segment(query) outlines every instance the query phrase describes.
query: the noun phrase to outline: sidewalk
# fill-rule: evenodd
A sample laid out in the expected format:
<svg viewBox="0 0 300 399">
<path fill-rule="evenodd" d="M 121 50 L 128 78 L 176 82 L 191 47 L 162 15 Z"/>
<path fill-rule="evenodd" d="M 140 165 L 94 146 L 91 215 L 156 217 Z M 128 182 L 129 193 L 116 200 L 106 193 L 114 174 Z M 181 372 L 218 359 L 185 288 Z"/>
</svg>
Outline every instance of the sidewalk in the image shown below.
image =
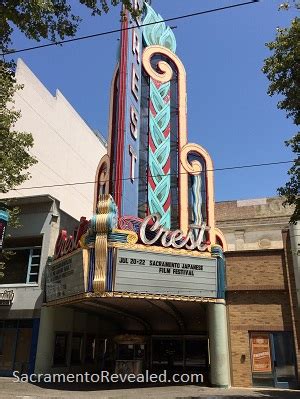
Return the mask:
<svg viewBox="0 0 300 399">
<path fill-rule="evenodd" d="M 248 389 L 232 388 L 227 390 L 202 387 L 190 385 L 138 388 L 140 387 L 130 388 L 128 387 L 116 389 L 115 386 L 102 386 L 98 384 L 78 384 L 74 383 L 33 385 L 28 383 L 18 383 L 12 378 L 1 377 L 0 380 L 0 399 L 9 399 L 13 398 L 24 399 L 37 399 L 41 398 L 56 399 L 65 399 L 69 398 L 76 399 L 175 399 L 196 399 L 200 398 L 213 399 L 221 398 L 226 399 L 228 398 L 239 399 L 245 398 L 250 399 L 258 398 L 267 399 L 271 398 L 280 399 L 300 399 L 300 391 L 265 389 Z"/>
</svg>

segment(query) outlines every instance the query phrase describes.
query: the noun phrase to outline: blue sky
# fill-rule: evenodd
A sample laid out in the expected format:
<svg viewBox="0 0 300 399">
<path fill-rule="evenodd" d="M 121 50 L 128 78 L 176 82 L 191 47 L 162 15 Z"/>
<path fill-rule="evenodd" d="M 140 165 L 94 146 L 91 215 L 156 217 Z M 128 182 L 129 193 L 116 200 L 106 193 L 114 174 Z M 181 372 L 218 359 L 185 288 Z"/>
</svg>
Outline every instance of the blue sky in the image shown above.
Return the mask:
<svg viewBox="0 0 300 399">
<path fill-rule="evenodd" d="M 286 119 L 284 112 L 276 109 L 277 99 L 268 97 L 267 93 L 268 81 L 261 71 L 263 60 L 270 54 L 264 44 L 274 38 L 277 26 L 288 26 L 296 11 L 277 12 L 282 0 L 263 0 L 258 3 L 238 8 L 182 20 L 170 23 L 178 27 L 174 31 L 177 41 L 177 53 L 186 67 L 187 76 L 188 116 L 188 131 L 189 141 L 202 145 L 210 152 L 216 168 L 240 165 L 279 161 L 292 159 L 292 152 L 282 143 L 294 134 L 295 128 L 290 120 Z M 108 110 L 110 83 L 116 60 L 119 33 L 79 42 L 21 53 L 19 55 L 52 93 L 58 88 L 90 126 L 99 130 L 106 138 L 107 134 Z M 289 165 L 280 165 L 256 168 L 215 172 L 215 195 L 217 201 L 271 196 L 276 195 L 276 189 L 287 180 L 287 172 Z M 223 0 L 152 0 L 152 6 L 165 18 L 233 4 L 243 1 Z M 73 0 L 74 11 L 84 19 L 77 35 L 87 35 L 119 27 L 119 8 L 112 9 L 109 14 L 98 17 L 91 17 L 86 9 Z M 27 40 L 17 31 L 14 35 L 14 49 L 36 44 Z"/>
</svg>

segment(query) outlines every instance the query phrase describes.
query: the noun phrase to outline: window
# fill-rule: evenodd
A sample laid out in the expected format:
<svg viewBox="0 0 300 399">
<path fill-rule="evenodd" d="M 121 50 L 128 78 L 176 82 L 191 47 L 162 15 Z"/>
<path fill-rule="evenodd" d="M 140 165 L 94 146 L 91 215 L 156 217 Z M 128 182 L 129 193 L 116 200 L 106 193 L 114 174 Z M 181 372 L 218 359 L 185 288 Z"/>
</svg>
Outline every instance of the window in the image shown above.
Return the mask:
<svg viewBox="0 0 300 399">
<path fill-rule="evenodd" d="M 119 344 L 118 349 L 118 360 L 133 360 L 134 358 L 134 344 Z"/>
<path fill-rule="evenodd" d="M 74 334 L 72 338 L 71 355 L 71 364 L 79 364 L 81 363 L 82 347 L 82 335 L 80 334 Z"/>
<path fill-rule="evenodd" d="M 185 365 L 188 367 L 208 367 L 208 342 L 207 338 L 190 338 L 185 340 Z"/>
<path fill-rule="evenodd" d="M 27 275 L 26 283 L 37 283 L 38 281 L 41 253 L 41 248 L 31 248 L 30 251 L 28 264 Z"/>
<path fill-rule="evenodd" d="M 1 280 L 1 284 L 30 284 L 38 282 L 41 258 L 41 246 L 26 248 L 28 247 L 10 248 L 6 250 L 12 252 L 12 254 L 6 262 L 5 265 L 4 276 Z"/>
<path fill-rule="evenodd" d="M 153 365 L 157 366 L 161 366 L 171 368 L 175 366 L 183 366 L 183 339 L 179 338 L 154 338 L 152 342 L 152 357 Z"/>
<path fill-rule="evenodd" d="M 61 365 L 66 365 L 67 346 L 68 342 L 68 333 L 56 333 L 55 339 L 54 350 L 53 364 L 54 366 Z"/>
</svg>

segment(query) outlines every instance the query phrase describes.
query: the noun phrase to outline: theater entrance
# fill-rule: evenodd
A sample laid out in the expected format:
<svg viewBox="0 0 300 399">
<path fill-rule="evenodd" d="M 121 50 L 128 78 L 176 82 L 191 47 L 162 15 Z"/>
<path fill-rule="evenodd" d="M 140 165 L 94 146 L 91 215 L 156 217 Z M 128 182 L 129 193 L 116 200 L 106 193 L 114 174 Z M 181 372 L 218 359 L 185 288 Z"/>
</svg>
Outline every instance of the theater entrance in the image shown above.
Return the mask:
<svg viewBox="0 0 300 399">
<path fill-rule="evenodd" d="M 98 311 L 101 320 L 110 320 L 112 326 L 110 335 L 108 330 L 103 338 L 107 339 L 106 352 L 103 356 L 103 364 L 105 369 L 109 369 L 117 373 L 144 373 L 146 369 L 154 373 L 162 373 L 166 370 L 169 376 L 175 373 L 198 373 L 208 376 L 209 363 L 208 336 L 208 304 L 199 302 L 121 298 L 97 298 L 90 302 L 76 304 L 77 309 Z"/>
<path fill-rule="evenodd" d="M 208 340 L 207 336 L 196 336 L 153 336 L 151 340 L 151 369 L 155 372 L 159 372 L 166 370 L 171 373 L 183 373 L 202 372 L 206 373 L 208 369 Z"/>
<path fill-rule="evenodd" d="M 227 342 L 224 330 L 226 323 L 225 305 L 193 300 L 115 297 L 93 297 L 67 306 L 43 308 L 43 319 L 48 331 L 51 324 L 53 337 L 64 334 L 65 345 L 64 362 L 67 371 L 71 372 L 79 367 L 85 371 L 98 372 L 106 370 L 111 373 L 126 374 L 143 374 L 148 372 L 159 374 L 166 372 L 169 376 L 176 374 L 201 374 L 203 378 L 203 385 L 211 385 L 213 373 L 219 372 L 219 358 L 226 359 Z M 54 371 L 52 363 L 45 364 L 44 357 L 38 358 L 37 371 L 42 372 Z M 51 340 L 41 338 L 39 344 L 49 352 L 49 359 L 53 359 L 55 349 L 51 344 Z M 75 348 L 77 364 L 73 361 Z M 68 327 L 61 322 L 68 319 Z"/>
<path fill-rule="evenodd" d="M 115 337 L 116 347 L 115 372 L 124 374 L 132 373 L 136 374 L 145 372 L 146 369 L 157 374 L 165 372 L 170 375 L 176 373 L 180 374 L 184 372 L 189 374 L 195 372 L 207 375 L 209 363 L 208 348 L 208 339 L 206 335 L 182 336 L 152 336 L 148 337 L 144 336 L 127 335 Z"/>
</svg>

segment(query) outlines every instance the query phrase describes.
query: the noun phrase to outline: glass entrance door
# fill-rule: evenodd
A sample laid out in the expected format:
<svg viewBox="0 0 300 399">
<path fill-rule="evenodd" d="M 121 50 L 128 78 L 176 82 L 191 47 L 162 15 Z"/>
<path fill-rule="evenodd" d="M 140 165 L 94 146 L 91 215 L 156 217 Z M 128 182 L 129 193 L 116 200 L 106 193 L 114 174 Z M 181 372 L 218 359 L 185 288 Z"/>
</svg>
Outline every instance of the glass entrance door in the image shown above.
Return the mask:
<svg viewBox="0 0 300 399">
<path fill-rule="evenodd" d="M 152 339 L 152 366 L 154 371 L 158 372 L 162 372 L 166 370 L 171 373 L 180 372 L 183 370 L 184 365 L 183 338 L 172 338 L 156 337 Z"/>
<path fill-rule="evenodd" d="M 293 343 L 292 334 L 288 332 L 279 332 L 277 333 L 273 333 L 271 334 L 273 354 L 273 364 L 274 372 L 275 386 L 281 388 L 287 388 L 292 387 L 296 382 L 295 357 L 294 352 L 294 347 Z"/>
<path fill-rule="evenodd" d="M 196 372 L 204 374 L 207 373 L 208 367 L 208 340 L 206 336 L 198 336 L 187 335 L 183 336 L 152 336 L 151 355 L 151 360 L 152 370 L 156 372 L 162 372 L 166 369 L 170 374 L 175 373 L 192 373 Z"/>
<path fill-rule="evenodd" d="M 271 386 L 281 388 L 291 388 L 296 386 L 295 354 L 292 333 L 288 332 L 254 332 L 250 334 L 250 341 L 252 361 L 252 374 L 254 386 Z"/>
</svg>

